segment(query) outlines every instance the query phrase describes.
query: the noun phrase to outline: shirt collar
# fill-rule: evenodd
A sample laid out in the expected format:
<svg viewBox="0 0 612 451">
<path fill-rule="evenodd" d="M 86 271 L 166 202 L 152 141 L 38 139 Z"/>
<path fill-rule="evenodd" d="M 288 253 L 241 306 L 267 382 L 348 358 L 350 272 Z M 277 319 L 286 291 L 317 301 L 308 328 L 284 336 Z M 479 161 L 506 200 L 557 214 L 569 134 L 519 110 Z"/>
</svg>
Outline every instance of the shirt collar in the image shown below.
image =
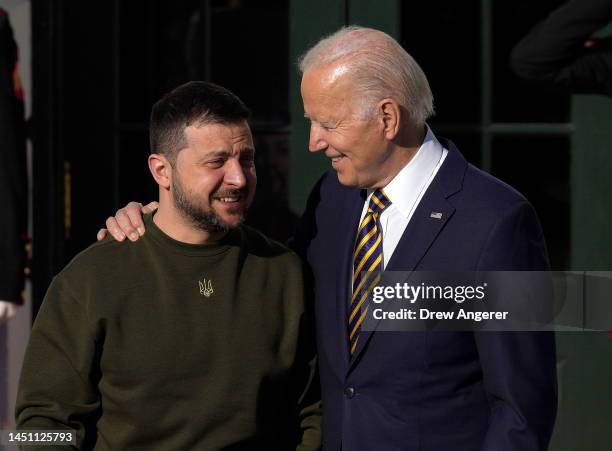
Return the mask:
<svg viewBox="0 0 612 451">
<path fill-rule="evenodd" d="M 398 209 L 401 214 L 407 218 L 409 217 L 411 210 L 420 194 L 425 187 L 443 155 L 443 148 L 430 129 L 427 125 L 427 132 L 422 144 L 415 155 L 383 190 L 394 206 Z M 368 190 L 368 195 L 372 194 L 373 190 Z"/>
</svg>

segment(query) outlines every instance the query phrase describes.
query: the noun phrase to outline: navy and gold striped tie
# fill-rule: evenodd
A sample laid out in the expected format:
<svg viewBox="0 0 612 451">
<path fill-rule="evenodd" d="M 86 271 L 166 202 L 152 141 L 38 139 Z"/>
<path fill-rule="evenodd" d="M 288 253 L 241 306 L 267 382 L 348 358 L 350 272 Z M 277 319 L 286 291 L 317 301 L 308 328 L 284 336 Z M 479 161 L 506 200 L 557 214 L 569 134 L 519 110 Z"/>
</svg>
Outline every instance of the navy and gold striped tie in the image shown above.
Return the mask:
<svg viewBox="0 0 612 451">
<path fill-rule="evenodd" d="M 350 353 L 354 354 L 357 346 L 361 325 L 367 313 L 368 305 L 363 306 L 370 292 L 379 280 L 383 267 L 382 233 L 379 218 L 382 213 L 391 203 L 382 190 L 376 189 L 372 195 L 368 206 L 368 210 L 361 223 L 357 235 L 354 256 L 353 291 L 349 311 L 348 326 Z"/>
</svg>

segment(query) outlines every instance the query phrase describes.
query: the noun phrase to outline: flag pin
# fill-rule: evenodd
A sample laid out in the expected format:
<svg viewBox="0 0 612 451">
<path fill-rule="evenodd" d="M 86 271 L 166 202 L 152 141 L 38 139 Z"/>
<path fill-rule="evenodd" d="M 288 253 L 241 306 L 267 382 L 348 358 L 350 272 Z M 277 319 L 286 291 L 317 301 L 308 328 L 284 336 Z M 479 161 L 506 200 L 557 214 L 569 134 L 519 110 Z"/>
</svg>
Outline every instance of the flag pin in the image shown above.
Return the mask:
<svg viewBox="0 0 612 451">
<path fill-rule="evenodd" d="M 431 212 L 430 217 L 431 218 L 438 219 L 442 219 L 442 213 L 440 212 Z"/>
</svg>

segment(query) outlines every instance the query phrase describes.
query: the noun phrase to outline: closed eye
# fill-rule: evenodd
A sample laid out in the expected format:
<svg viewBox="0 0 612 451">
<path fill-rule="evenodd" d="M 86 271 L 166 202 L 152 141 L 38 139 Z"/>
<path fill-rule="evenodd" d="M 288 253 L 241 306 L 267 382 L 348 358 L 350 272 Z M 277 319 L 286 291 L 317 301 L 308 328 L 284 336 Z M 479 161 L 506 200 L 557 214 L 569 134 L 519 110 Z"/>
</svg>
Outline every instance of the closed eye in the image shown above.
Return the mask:
<svg viewBox="0 0 612 451">
<path fill-rule="evenodd" d="M 307 115 L 308 114 L 304 114 L 305 119 L 309 120 L 311 124 L 311 126 L 316 124 L 317 125 L 321 128 L 326 131 L 334 129 L 336 127 L 325 121 L 319 121 L 315 120 Z"/>
<path fill-rule="evenodd" d="M 225 163 L 226 159 L 224 159 L 218 158 L 220 159 L 215 159 L 206 161 L 206 165 L 212 168 L 218 168 L 222 167 Z"/>
</svg>

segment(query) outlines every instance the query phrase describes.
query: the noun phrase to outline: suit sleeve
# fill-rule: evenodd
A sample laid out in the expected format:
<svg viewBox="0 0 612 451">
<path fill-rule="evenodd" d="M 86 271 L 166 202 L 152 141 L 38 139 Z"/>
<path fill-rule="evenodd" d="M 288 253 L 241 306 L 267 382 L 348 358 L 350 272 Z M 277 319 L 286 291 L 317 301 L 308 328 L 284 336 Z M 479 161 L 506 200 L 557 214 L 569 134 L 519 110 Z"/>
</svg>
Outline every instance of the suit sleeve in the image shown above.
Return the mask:
<svg viewBox="0 0 612 451">
<path fill-rule="evenodd" d="M 299 435 L 300 439 L 295 451 L 316 451 L 321 449 L 322 435 L 322 411 L 321 394 L 315 341 L 314 308 L 313 310 L 314 296 L 313 290 L 314 282 L 309 268 L 304 264 L 302 268 L 304 293 L 304 312 L 301 319 L 300 330 L 300 339 L 298 345 L 297 359 L 298 365 L 298 391 L 299 395 L 298 404 Z"/>
<path fill-rule="evenodd" d="M 513 49 L 510 60 L 511 67 L 516 74 L 527 81 L 547 84 L 576 93 L 612 95 L 612 46 L 610 37 L 591 49 L 585 49 L 584 44 L 593 34 L 612 20 L 612 3 L 608 0 L 571 0 L 551 13 L 549 17 L 532 29 Z"/>
<path fill-rule="evenodd" d="M 547 450 L 555 420 L 557 404 L 556 363 L 554 332 L 486 332 L 475 332 L 475 337 L 483 373 L 484 383 L 491 406 L 491 418 L 482 447 L 482 451 L 526 451 Z M 491 232 L 479 262 L 479 269 L 483 271 L 545 271 L 549 268 L 545 244 L 537 217 L 532 207 L 526 202 L 521 202 L 500 219 Z"/>
<path fill-rule="evenodd" d="M 299 410 L 298 414 L 300 431 L 300 441 L 295 451 L 316 451 L 321 449 L 322 433 L 322 407 L 318 373 L 317 368 L 317 360 L 314 355 L 308 362 L 309 376 L 307 380 L 306 388 L 300 397 L 298 402 Z"/>
<path fill-rule="evenodd" d="M 77 449 L 91 449 L 96 438 L 95 423 L 99 416 L 100 408 L 100 396 L 96 387 L 99 379 L 99 340 L 88 317 L 87 310 L 83 304 L 73 296 L 63 282 L 60 275 L 54 279 L 46 295 L 35 322 L 26 351 L 19 386 L 16 407 L 16 420 L 18 429 L 71 429 L 76 431 L 77 441 Z"/>
</svg>

